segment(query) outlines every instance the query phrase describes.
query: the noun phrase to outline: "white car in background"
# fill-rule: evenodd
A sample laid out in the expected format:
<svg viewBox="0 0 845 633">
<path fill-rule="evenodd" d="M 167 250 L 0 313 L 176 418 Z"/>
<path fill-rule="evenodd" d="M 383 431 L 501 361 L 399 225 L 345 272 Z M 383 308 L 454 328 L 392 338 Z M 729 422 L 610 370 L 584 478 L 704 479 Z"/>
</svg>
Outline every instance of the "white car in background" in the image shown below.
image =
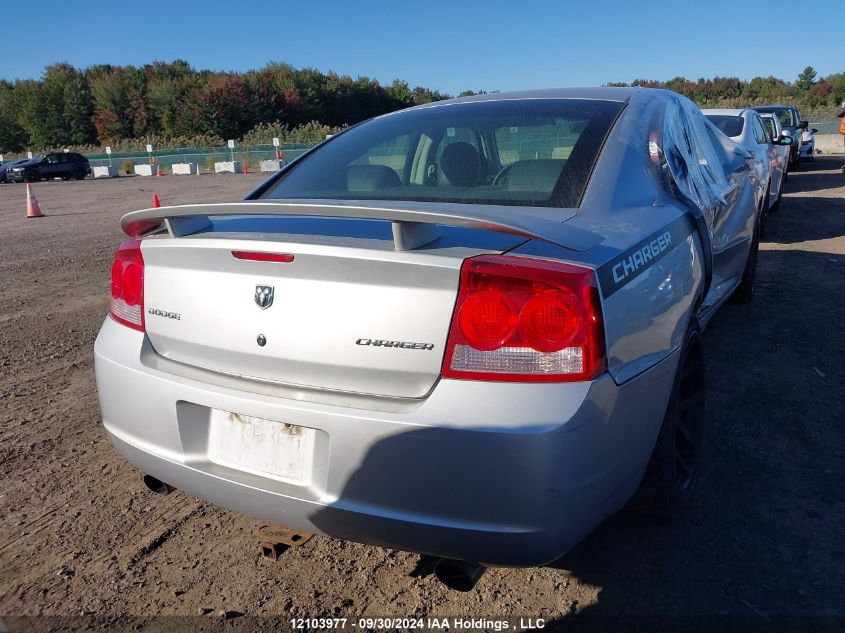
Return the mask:
<svg viewBox="0 0 845 633">
<path fill-rule="evenodd" d="M 702 111 L 708 120 L 754 157 L 754 167 L 758 184 L 758 207 L 760 215 L 761 235 L 765 230 L 769 211 L 775 211 L 779 208 L 785 177 L 786 170 L 781 161 L 780 146 L 789 148 L 794 140 L 789 136 L 781 136 L 776 139 L 770 134 L 759 113 L 752 109 L 707 109 Z"/>
<path fill-rule="evenodd" d="M 800 159 L 813 160 L 815 153 L 815 139 L 814 134 L 818 132 L 818 129 L 814 128 L 809 129 L 805 128 L 802 133 L 799 156 Z"/>
<path fill-rule="evenodd" d="M 770 113 L 761 113 L 760 116 L 762 121 L 774 140 L 785 136 L 790 136 L 788 130 L 784 129 L 778 117 Z M 788 171 L 790 146 L 782 145 L 776 145 L 779 155 L 779 161 L 784 173 L 783 181 L 786 182 L 788 179 Z"/>
<path fill-rule="evenodd" d="M 808 127 L 808 122 L 802 119 L 798 109 L 793 105 L 769 105 L 767 106 L 755 106 L 751 108 L 760 114 L 773 114 L 778 117 L 783 127 L 788 133 L 793 142 L 790 148 L 790 170 L 797 170 L 799 163 L 799 157 L 801 138 L 801 131 Z"/>
</svg>

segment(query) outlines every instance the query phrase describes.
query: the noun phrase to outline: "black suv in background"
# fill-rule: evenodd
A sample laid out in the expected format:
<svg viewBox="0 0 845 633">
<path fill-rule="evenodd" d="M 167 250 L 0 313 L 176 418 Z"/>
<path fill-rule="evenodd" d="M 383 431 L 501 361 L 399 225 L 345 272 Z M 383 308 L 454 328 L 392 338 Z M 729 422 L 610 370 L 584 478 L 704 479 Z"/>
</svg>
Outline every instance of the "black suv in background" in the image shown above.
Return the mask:
<svg viewBox="0 0 845 633">
<path fill-rule="evenodd" d="M 60 177 L 67 181 L 73 178 L 79 180 L 84 179 L 91 171 L 90 165 L 87 159 L 80 154 L 71 152 L 63 152 L 61 153 L 50 153 L 43 157 L 39 156 L 9 167 L 6 172 L 6 179 L 18 182 L 36 182 L 42 179 L 51 179 Z"/>
<path fill-rule="evenodd" d="M 7 178 L 7 171 L 11 169 L 15 165 L 19 164 L 26 161 L 26 159 L 17 159 L 19 160 L 8 161 L 4 163 L 0 164 L 0 183 L 5 183 L 10 181 L 11 177 L 10 175 L 8 180 Z"/>
<path fill-rule="evenodd" d="M 754 106 L 752 109 L 760 113 L 766 113 L 773 114 L 779 118 L 783 130 L 782 134 L 788 134 L 793 140 L 790 150 L 789 159 L 789 170 L 797 169 L 799 158 L 802 133 L 808 126 L 808 122 L 801 119 L 798 109 L 793 105 L 773 105 L 771 106 Z"/>
</svg>

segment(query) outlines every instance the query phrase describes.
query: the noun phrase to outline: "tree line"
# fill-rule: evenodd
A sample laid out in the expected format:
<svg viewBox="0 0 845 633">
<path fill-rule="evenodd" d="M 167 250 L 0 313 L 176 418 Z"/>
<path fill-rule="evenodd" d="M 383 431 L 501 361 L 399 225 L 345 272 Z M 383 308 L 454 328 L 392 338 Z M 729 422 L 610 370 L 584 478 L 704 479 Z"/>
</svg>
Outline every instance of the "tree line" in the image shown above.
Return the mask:
<svg viewBox="0 0 845 633">
<path fill-rule="evenodd" d="M 746 81 L 733 77 L 700 78 L 694 81 L 683 77 L 676 77 L 667 81 L 637 79 L 630 83 L 611 83 L 607 86 L 637 86 L 669 89 L 684 95 L 703 108 L 726 107 L 742 107 L 752 105 L 777 104 L 795 104 L 804 116 L 832 117 L 845 100 L 845 72 L 818 78 L 815 69 L 809 66 L 802 71 L 793 83 L 772 76 L 758 77 Z"/>
<path fill-rule="evenodd" d="M 185 60 L 156 62 L 140 66 L 96 65 L 80 70 L 67 63 L 57 63 L 46 67 L 41 78 L 0 82 L 0 151 L 42 150 L 56 147 L 117 144 L 123 139 L 188 139 L 196 137 L 206 140 L 239 139 L 256 127 L 272 125 L 289 129 L 311 123 L 332 128 L 343 127 L 370 117 L 414 105 L 443 99 L 449 96 L 420 86 L 413 88 L 400 79 L 387 86 L 367 77 L 353 78 L 331 72 L 325 73 L 310 68 L 296 69 L 285 63 L 271 63 L 259 70 L 240 73 L 195 70 Z"/>
<path fill-rule="evenodd" d="M 194 70 L 184 59 L 133 66 L 96 65 L 80 70 L 65 62 L 47 66 L 40 79 L 0 80 L 0 152 L 39 151 L 53 148 L 135 144 L 155 139 L 157 145 L 215 145 L 227 139 L 253 139 L 267 130 L 304 142 L 316 142 L 326 130 L 334 130 L 383 113 L 451 97 L 446 94 L 397 79 L 387 86 L 367 77 L 354 78 L 311 68 L 297 69 L 285 63 L 273 62 L 260 69 L 241 73 Z M 778 102 L 796 103 L 804 114 L 829 115 L 845 98 L 845 72 L 818 79 L 810 66 L 792 83 L 773 77 L 757 77 L 747 82 L 730 76 L 693 81 L 680 76 L 665 82 L 648 80 L 610 84 L 668 88 L 684 94 L 703 107 L 725 107 Z"/>
</svg>

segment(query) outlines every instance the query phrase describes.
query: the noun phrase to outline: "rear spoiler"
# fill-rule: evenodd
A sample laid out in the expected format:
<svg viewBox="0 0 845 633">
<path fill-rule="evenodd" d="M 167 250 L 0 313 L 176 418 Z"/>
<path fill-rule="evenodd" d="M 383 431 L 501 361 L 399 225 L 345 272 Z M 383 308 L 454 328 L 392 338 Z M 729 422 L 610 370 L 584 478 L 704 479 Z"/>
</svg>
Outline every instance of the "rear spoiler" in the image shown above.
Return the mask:
<svg viewBox="0 0 845 633">
<path fill-rule="evenodd" d="M 395 249 L 399 251 L 412 250 L 436 240 L 440 235 L 437 225 L 482 229 L 511 234 L 552 243 L 574 251 L 587 251 L 602 242 L 604 237 L 586 230 L 568 226 L 562 222 L 576 215 L 576 210 L 551 208 L 519 208 L 491 205 L 468 205 L 460 204 L 403 202 L 401 207 L 365 206 L 339 201 L 287 201 L 283 202 L 245 201 L 239 202 L 172 206 L 148 209 L 127 213 L 121 220 L 121 228 L 128 237 L 136 238 L 166 229 L 174 238 L 197 233 L 212 227 L 210 218 L 221 216 L 296 216 L 388 220 L 392 222 Z"/>
</svg>

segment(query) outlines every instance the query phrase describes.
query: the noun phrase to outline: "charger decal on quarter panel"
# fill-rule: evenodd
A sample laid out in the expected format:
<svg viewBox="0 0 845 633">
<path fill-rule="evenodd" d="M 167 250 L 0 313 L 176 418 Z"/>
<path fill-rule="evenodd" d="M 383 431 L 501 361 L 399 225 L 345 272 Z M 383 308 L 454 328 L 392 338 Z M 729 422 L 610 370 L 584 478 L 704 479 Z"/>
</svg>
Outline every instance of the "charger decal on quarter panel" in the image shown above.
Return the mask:
<svg viewBox="0 0 845 633">
<path fill-rule="evenodd" d="M 608 297 L 632 281 L 688 237 L 692 230 L 689 216 L 684 215 L 625 251 L 600 267 L 597 271 L 603 297 Z"/>
</svg>

